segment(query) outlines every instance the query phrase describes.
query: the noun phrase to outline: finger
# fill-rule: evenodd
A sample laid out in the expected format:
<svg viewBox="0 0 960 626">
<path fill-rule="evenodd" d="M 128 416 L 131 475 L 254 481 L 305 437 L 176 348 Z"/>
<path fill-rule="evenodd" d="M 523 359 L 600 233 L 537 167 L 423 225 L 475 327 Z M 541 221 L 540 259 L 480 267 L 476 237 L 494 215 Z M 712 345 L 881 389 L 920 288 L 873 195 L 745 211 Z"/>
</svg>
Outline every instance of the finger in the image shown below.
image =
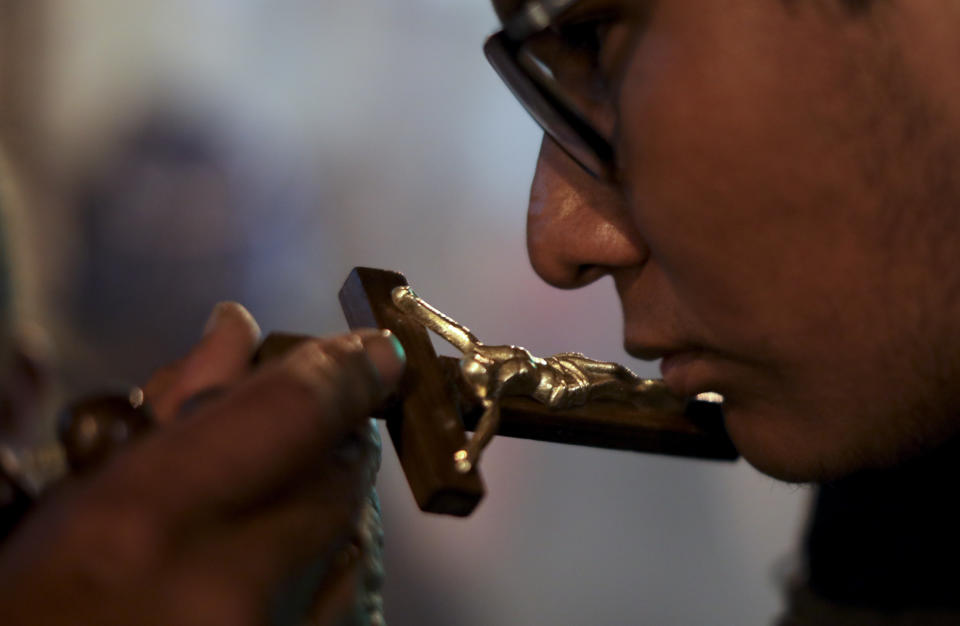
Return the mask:
<svg viewBox="0 0 960 626">
<path fill-rule="evenodd" d="M 369 484 L 357 465 L 351 468 L 332 462 L 298 489 L 266 507 L 261 507 L 240 516 L 223 516 L 210 525 L 191 528 L 191 532 L 179 534 L 188 541 L 179 541 L 182 568 L 189 570 L 209 564 L 218 564 L 214 575 L 227 578 L 230 586 L 246 596 L 258 595 L 261 601 L 282 609 L 287 618 L 282 623 L 293 623 L 289 616 L 306 614 L 318 589 L 328 587 L 345 566 L 344 555 L 358 554 L 358 531 L 365 492 L 369 494 Z"/>
<path fill-rule="evenodd" d="M 316 570 L 318 561 L 324 561 L 324 572 L 329 565 L 333 551 L 349 539 L 379 568 L 382 539 L 377 501 L 372 488 L 375 479 L 370 469 L 376 465 L 380 453 L 373 434 L 374 423 L 367 421 L 350 436 L 351 443 L 346 451 L 339 448 L 325 460 L 299 476 L 288 486 L 273 493 L 270 498 L 239 512 L 220 513 L 208 519 L 205 524 L 192 526 L 189 536 L 202 546 L 217 544 L 223 553 L 242 555 L 242 563 L 231 568 L 243 572 L 247 582 L 256 587 L 269 587 L 304 568 Z M 298 593 L 303 605 L 313 594 L 322 580 L 317 574 L 308 594 Z M 370 571 L 372 588 L 379 588 L 378 569 Z"/>
<path fill-rule="evenodd" d="M 249 371 L 250 358 L 255 351 L 260 335 L 260 330 L 254 319 L 244 307 L 234 302 L 220 302 L 214 309 L 208 321 L 203 339 L 187 356 L 172 365 L 157 372 L 144 387 L 146 397 L 160 422 L 169 422 L 179 413 L 181 405 L 189 398 L 210 387 L 228 386 Z"/>
<path fill-rule="evenodd" d="M 190 418 L 158 432 L 143 442 L 136 454 L 129 454 L 125 471 L 114 473 L 118 480 L 145 482 L 153 491 L 150 496 L 155 505 L 177 508 L 186 513 L 197 508 L 226 507 L 234 510 L 275 492 L 330 454 L 337 443 L 375 409 L 398 382 L 404 366 L 403 350 L 391 334 L 372 331 L 323 340 L 309 340 L 288 357 L 267 365 L 229 392 L 197 410 Z"/>
<path fill-rule="evenodd" d="M 217 514 L 191 526 L 188 533 L 179 533 L 179 551 L 191 560 L 227 563 L 231 574 L 251 588 L 269 588 L 288 581 L 290 575 L 319 562 L 323 563 L 323 572 L 329 566 L 336 552 L 354 538 L 362 505 L 364 485 L 361 472 L 331 467 L 321 476 L 317 476 L 312 484 L 285 495 L 269 505 L 263 504 L 240 514 Z"/>
<path fill-rule="evenodd" d="M 199 409 L 203 406 L 223 396 L 228 390 L 223 387 L 216 386 L 209 387 L 198 392 L 188 398 L 181 403 L 178 410 L 178 418 L 183 418 Z"/>
<path fill-rule="evenodd" d="M 322 475 L 315 476 L 311 482 L 267 505 L 261 505 L 240 515 L 221 515 L 215 522 L 196 532 L 197 541 L 220 544 L 224 552 L 242 554 L 249 576 L 260 584 L 275 583 L 306 566 L 319 560 L 330 561 L 334 552 L 357 536 L 366 494 L 370 488 L 361 469 L 327 464 Z"/>
</svg>

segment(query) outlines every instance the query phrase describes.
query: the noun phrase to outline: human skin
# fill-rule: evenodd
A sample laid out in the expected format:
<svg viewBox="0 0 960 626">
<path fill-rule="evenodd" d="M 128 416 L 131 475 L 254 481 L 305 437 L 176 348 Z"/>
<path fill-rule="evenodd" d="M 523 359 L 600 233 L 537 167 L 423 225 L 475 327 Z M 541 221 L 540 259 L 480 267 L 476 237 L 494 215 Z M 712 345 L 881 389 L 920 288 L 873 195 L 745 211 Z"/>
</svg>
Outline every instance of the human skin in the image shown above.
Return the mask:
<svg viewBox="0 0 960 626">
<path fill-rule="evenodd" d="M 252 370 L 249 363 L 260 333 L 251 316 L 239 304 L 220 304 L 210 329 L 189 356 L 159 371 L 144 388 L 161 425 L 125 448 L 92 474 L 73 479 L 46 498 L 4 542 L 0 554 L 0 624 L 77 624 L 252 625 L 269 623 L 278 592 L 319 561 L 329 564 L 313 599 L 312 624 L 337 624 L 356 607 L 363 568 L 349 544 L 372 481 L 367 445 L 344 450 L 339 444 L 352 432 L 367 427 L 369 414 L 401 376 L 403 362 L 392 343 L 377 330 L 308 341 L 289 355 Z M 200 393 L 212 398 L 186 413 L 180 408 Z"/>
<path fill-rule="evenodd" d="M 0 624 L 69 624 L 77 626 L 120 624 L 241 625 L 284 623 L 308 611 L 310 624 L 345 624 L 370 607 L 372 597 L 361 592 L 377 574 L 363 550 L 371 538 L 358 531 L 358 515 L 366 518 L 375 457 L 367 417 L 391 390 L 403 370 L 403 358 L 378 330 L 312 340 L 287 357 L 251 368 L 251 357 L 258 345 L 259 329 L 248 312 L 237 304 L 218 305 L 204 336 L 184 359 L 161 369 L 144 386 L 146 398 L 161 424 L 147 435 L 127 445 L 97 470 L 56 485 L 0 545 Z M 98 158 L 62 158 L 68 151 L 50 133 L 44 113 L 44 63 L 49 3 L 0 0 L 0 184 L 4 202 L 12 195 L 36 223 L 48 249 L 69 249 L 76 241 L 74 196 L 102 165 Z M 0 412 L 14 425 L 26 424 L 36 412 L 27 411 L 40 390 L 13 343 L 5 341 L 9 328 L 0 327 Z M 109 150 L 113 136 L 105 132 L 94 143 Z M 0 310 L 2 323 L 11 318 Z"/>
<path fill-rule="evenodd" d="M 727 429 L 744 457 L 763 472 L 790 481 L 821 481 L 866 468 L 888 466 L 943 442 L 960 427 L 958 272 L 950 259 L 960 240 L 960 159 L 960 78 L 955 69 L 960 50 L 960 6 L 947 0 L 876 1 L 679 0 L 646 3 L 641 20 L 638 2 L 620 6 L 627 16 L 607 36 L 602 56 L 620 61 L 604 64 L 617 114 L 616 148 L 621 182 L 613 186 L 590 177 L 549 139 L 544 140 L 531 193 L 528 218 L 528 254 L 538 274 L 556 287 L 575 288 L 611 274 L 623 305 L 625 348 L 639 358 L 661 358 L 666 384 L 683 395 L 713 390 L 724 395 Z"/>
</svg>

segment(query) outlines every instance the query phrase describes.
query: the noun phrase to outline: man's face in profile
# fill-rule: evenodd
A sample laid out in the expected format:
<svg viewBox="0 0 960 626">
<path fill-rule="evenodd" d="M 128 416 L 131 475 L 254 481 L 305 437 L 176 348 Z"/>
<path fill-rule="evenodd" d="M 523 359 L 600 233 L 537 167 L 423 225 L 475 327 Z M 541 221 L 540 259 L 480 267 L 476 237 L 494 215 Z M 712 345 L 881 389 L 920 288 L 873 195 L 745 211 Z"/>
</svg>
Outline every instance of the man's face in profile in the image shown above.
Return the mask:
<svg viewBox="0 0 960 626">
<path fill-rule="evenodd" d="M 664 377 L 673 390 L 688 395 L 712 390 L 724 395 L 728 429 L 744 456 L 764 472 L 790 480 L 828 479 L 865 467 L 884 466 L 939 443 L 956 432 L 960 410 L 960 275 L 951 259 L 960 242 L 960 84 L 955 68 L 960 52 L 960 6 L 946 0 L 853 2 L 840 0 L 663 0 L 610 5 L 621 17 L 603 29 L 599 66 L 614 88 L 618 184 L 603 183 L 587 174 L 548 138 L 543 145 L 530 200 L 528 243 L 532 264 L 544 279 L 560 287 L 578 287 L 604 274 L 612 274 L 624 308 L 626 348 L 639 357 L 664 358 Z M 587 0 L 570 12 L 569 20 L 581 19 L 602 2 Z M 497 2 L 502 16 L 516 3 Z"/>
</svg>

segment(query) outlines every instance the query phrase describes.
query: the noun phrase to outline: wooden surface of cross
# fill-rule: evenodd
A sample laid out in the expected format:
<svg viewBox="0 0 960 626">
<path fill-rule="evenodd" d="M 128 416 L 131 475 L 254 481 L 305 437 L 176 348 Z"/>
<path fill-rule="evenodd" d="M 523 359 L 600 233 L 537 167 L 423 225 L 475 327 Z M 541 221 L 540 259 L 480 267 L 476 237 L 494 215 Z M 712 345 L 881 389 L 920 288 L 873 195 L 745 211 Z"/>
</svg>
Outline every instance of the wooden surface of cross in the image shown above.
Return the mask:
<svg viewBox="0 0 960 626">
<path fill-rule="evenodd" d="M 461 377 L 458 358 L 437 356 L 425 327 L 401 311 L 391 300 L 392 289 L 408 284 L 402 273 L 368 268 L 354 268 L 340 291 L 340 302 L 350 328 L 372 327 L 391 330 L 399 340 L 407 354 L 407 368 L 397 393 L 378 416 L 384 419 L 401 465 L 420 510 L 466 517 L 473 511 L 484 495 L 484 485 L 477 466 L 464 473 L 456 469 L 455 454 L 464 448 L 468 435 L 482 413 L 481 403 Z M 676 400 L 647 407 L 615 401 L 598 401 L 561 410 L 549 408 L 528 397 L 506 397 L 501 401 L 498 435 L 588 446 L 722 460 L 739 458 L 725 431 L 718 403 Z"/>
</svg>

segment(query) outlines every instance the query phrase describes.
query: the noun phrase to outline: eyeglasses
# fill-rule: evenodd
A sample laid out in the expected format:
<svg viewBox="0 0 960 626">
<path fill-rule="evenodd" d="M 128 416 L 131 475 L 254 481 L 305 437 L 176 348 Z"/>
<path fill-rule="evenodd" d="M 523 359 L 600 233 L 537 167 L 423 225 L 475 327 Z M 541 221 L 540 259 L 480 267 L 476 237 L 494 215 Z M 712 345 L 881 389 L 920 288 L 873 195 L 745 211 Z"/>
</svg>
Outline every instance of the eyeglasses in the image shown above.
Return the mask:
<svg viewBox="0 0 960 626">
<path fill-rule="evenodd" d="M 489 37 L 484 46 L 485 56 L 504 82 L 538 124 L 567 154 L 589 173 L 600 180 L 611 181 L 616 179 L 615 153 L 612 140 L 615 117 L 611 95 L 600 68 L 599 51 L 602 35 L 601 28 L 611 20 L 596 20 L 568 25 L 558 25 L 554 20 L 578 0 L 531 0 L 513 17 L 505 22 L 503 29 Z"/>
</svg>

